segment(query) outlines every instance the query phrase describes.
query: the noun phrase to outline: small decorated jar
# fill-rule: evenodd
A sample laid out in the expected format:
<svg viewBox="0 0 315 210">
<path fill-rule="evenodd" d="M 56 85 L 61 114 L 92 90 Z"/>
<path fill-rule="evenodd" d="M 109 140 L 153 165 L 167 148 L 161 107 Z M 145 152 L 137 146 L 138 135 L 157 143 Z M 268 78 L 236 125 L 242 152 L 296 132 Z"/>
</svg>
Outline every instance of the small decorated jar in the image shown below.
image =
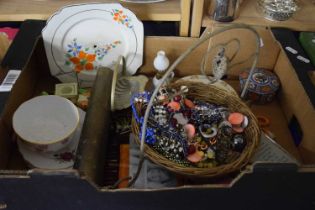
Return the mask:
<svg viewBox="0 0 315 210">
<path fill-rule="evenodd" d="M 273 73 L 271 71 L 260 68 L 255 68 L 251 77 L 250 79 L 249 77 L 249 82 L 246 93 L 245 98 L 248 99 L 252 100 L 252 101 L 260 104 L 264 104 L 272 101 L 275 97 L 276 93 L 280 86 L 280 83 L 278 77 Z M 249 75 L 249 71 L 243 71 L 239 76 L 239 77 L 241 89 L 242 91 L 244 87 L 247 79 Z"/>
<path fill-rule="evenodd" d="M 61 150 L 71 143 L 72 137 L 78 126 L 80 118 L 78 109 L 72 102 L 65 98 L 54 95 L 44 95 L 42 96 L 38 96 L 26 101 L 20 105 L 13 115 L 12 122 L 13 127 L 18 139 L 22 143 L 22 145 L 33 151 L 41 153 L 53 153 Z"/>
</svg>

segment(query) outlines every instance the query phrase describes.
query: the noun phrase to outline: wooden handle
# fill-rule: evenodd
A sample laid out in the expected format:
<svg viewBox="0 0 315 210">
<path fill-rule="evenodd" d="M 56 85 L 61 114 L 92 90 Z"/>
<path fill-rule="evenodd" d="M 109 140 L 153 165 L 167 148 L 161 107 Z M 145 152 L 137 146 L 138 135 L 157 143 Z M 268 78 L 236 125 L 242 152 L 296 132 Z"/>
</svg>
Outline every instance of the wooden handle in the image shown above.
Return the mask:
<svg viewBox="0 0 315 210">
<path fill-rule="evenodd" d="M 110 115 L 111 111 L 110 107 L 111 89 L 112 83 L 113 71 L 107 68 L 98 70 L 97 76 L 93 87 L 88 109 L 86 115 L 80 139 L 80 141 L 74 168 L 79 169 L 80 174 L 89 180 L 97 184 L 102 183 L 104 169 L 105 159 L 105 154 L 106 150 L 110 124 Z"/>
</svg>

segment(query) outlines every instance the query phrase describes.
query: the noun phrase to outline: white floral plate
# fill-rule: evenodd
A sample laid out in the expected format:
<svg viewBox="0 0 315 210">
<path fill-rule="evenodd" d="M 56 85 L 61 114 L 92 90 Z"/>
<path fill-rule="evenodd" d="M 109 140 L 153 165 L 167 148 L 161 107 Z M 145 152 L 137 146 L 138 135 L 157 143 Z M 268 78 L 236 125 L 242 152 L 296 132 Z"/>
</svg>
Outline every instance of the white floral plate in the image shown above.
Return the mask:
<svg viewBox="0 0 315 210">
<path fill-rule="evenodd" d="M 137 3 L 156 3 L 165 1 L 167 0 L 120 0 L 124 2 Z"/>
<path fill-rule="evenodd" d="M 17 141 L 20 153 L 21 153 L 25 161 L 32 167 L 46 169 L 63 169 L 73 167 L 76 152 L 81 134 L 83 124 L 85 116 L 85 112 L 82 110 L 78 108 L 80 116 L 80 119 L 78 127 L 72 137 L 71 142 L 67 147 L 63 149 L 58 152 L 49 154 L 45 154 L 41 153 L 31 150 L 24 146 L 24 144 L 19 140 Z"/>
<path fill-rule="evenodd" d="M 214 83 L 211 83 L 207 78 L 205 75 L 192 75 L 184 77 L 176 81 L 183 81 L 183 80 L 195 82 L 200 82 L 204 84 L 209 84 L 214 85 L 218 87 L 226 90 L 232 94 L 238 96 L 238 95 L 234 88 L 232 87 L 228 84 L 222 80 L 219 80 Z"/>
<path fill-rule="evenodd" d="M 126 67 L 128 75 L 133 75 L 142 64 L 143 58 L 143 25 L 131 11 L 123 7 L 119 4 L 109 4 L 93 3 L 91 4 L 81 4 L 68 6 L 61 9 L 50 18 L 42 32 L 43 39 L 51 74 L 55 76 L 63 82 L 79 82 L 81 87 L 91 87 L 96 76 L 97 70 L 101 67 L 107 67 L 113 69 L 120 54 L 126 58 Z"/>
</svg>

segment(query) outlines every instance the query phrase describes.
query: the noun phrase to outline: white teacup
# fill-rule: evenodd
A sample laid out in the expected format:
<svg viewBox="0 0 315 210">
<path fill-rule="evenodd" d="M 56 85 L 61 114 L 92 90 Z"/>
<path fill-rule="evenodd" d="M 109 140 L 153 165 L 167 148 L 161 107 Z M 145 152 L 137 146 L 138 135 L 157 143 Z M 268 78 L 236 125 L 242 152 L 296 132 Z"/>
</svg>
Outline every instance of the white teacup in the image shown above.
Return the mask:
<svg viewBox="0 0 315 210">
<path fill-rule="evenodd" d="M 45 153 L 56 152 L 67 146 L 70 142 L 71 137 L 78 126 L 79 120 L 79 113 L 77 107 L 67 99 L 59 96 L 51 95 L 47 95 L 45 96 L 38 96 L 27 101 L 20 105 L 13 115 L 13 128 L 21 142 L 30 149 L 36 151 Z"/>
</svg>

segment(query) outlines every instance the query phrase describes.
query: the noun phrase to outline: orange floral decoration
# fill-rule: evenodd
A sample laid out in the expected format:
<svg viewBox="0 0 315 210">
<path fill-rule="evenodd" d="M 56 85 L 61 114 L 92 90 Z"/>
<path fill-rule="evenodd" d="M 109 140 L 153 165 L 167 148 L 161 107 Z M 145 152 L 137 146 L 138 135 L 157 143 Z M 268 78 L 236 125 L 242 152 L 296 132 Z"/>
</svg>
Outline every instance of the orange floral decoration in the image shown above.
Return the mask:
<svg viewBox="0 0 315 210">
<path fill-rule="evenodd" d="M 78 74 L 79 73 L 83 70 L 85 70 L 90 71 L 94 69 L 93 61 L 95 61 L 96 55 L 94 54 L 88 54 L 82 51 L 80 51 L 77 57 L 72 57 L 69 59 L 75 66 L 75 70 Z"/>
<path fill-rule="evenodd" d="M 126 17 L 127 19 L 127 16 L 122 14 L 124 12 L 121 10 L 117 11 L 119 12 L 114 13 L 114 20 L 117 21 L 121 22 L 122 24 L 124 21 Z"/>
</svg>

